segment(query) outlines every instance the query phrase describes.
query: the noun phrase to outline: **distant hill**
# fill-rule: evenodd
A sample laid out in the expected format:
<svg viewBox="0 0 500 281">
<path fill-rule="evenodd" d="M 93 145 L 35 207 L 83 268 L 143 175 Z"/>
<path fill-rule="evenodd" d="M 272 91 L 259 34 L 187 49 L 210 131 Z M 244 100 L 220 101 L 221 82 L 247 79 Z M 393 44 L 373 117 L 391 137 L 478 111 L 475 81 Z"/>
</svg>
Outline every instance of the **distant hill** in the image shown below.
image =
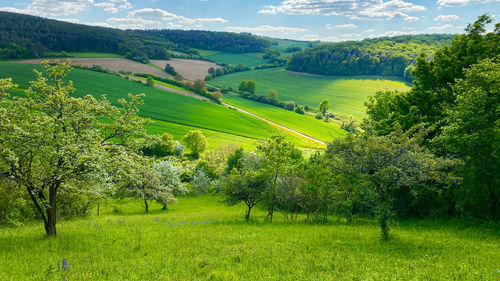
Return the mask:
<svg viewBox="0 0 500 281">
<path fill-rule="evenodd" d="M 192 48 L 199 48 L 231 52 L 261 52 L 267 49 L 271 44 L 269 40 L 249 34 L 243 34 L 224 32 L 169 30 L 123 30 L 70 23 L 28 15 L 6 12 L 0 12 L 0 59 L 28 58 L 48 56 L 55 52 L 104 52 L 120 54 L 137 60 L 160 59 L 166 59 L 170 56 L 168 50 L 197 54 Z"/>
<path fill-rule="evenodd" d="M 430 34 L 426 35 L 410 35 L 391 37 L 384 37 L 359 41 L 352 41 L 333 43 L 322 43 L 303 51 L 294 53 L 288 62 L 287 69 L 293 71 L 325 75 L 345 76 L 354 75 L 367 75 L 400 76 L 408 80 L 412 80 L 411 71 L 416 59 L 422 52 L 430 57 L 440 47 L 450 44 L 454 36 L 450 34 Z"/>
</svg>

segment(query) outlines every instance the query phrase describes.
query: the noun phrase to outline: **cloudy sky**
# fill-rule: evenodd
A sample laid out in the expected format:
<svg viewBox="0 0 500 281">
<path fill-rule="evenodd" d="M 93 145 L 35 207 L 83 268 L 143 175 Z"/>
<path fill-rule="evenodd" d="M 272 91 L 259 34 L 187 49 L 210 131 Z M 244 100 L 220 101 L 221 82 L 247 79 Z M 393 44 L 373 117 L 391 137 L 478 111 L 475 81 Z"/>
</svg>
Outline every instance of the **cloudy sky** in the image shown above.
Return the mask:
<svg viewBox="0 0 500 281">
<path fill-rule="evenodd" d="M 221 31 L 247 32 L 274 37 L 307 40 L 337 41 L 362 39 L 369 37 L 424 33 L 461 33 L 468 23 L 473 22 L 478 15 L 488 13 L 494 17 L 497 23 L 500 19 L 500 0 L 139 0 L 26 0 L 10 1 L 0 0 L 0 10 L 30 14 L 72 22 L 125 29 L 149 29 L 153 28 L 184 29 L 197 29 Z"/>
</svg>

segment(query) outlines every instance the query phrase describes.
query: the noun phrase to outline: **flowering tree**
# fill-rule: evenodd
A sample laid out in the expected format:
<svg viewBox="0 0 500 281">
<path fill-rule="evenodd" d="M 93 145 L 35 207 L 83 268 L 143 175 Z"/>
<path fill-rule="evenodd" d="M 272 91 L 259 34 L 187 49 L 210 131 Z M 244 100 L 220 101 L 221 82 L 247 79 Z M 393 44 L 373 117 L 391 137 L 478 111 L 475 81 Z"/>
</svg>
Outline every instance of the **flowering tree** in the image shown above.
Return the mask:
<svg viewBox="0 0 500 281">
<path fill-rule="evenodd" d="M 88 183 L 98 183 L 101 178 L 111 178 L 115 181 L 125 175 L 130 168 L 135 166 L 141 156 L 136 153 L 148 138 L 143 127 L 147 121 L 137 115 L 138 107 L 142 102 L 141 95 L 129 95 L 129 102 L 124 99 L 119 100 L 120 107 L 114 107 L 105 98 L 97 99 L 89 95 L 82 98 L 70 97 L 74 90 L 72 81 L 66 83 L 62 80 L 71 69 L 69 61 L 53 66 L 43 63 L 49 78 L 44 77 L 41 72 L 35 71 L 37 79 L 31 83 L 31 87 L 26 91 L 26 97 L 9 97 L 6 91 L 15 86 L 10 79 L 0 79 L 0 176 L 15 183 L 27 191 L 44 224 L 47 235 L 57 235 L 56 227 L 58 192 L 62 189 L 73 190 L 90 188 Z"/>
</svg>

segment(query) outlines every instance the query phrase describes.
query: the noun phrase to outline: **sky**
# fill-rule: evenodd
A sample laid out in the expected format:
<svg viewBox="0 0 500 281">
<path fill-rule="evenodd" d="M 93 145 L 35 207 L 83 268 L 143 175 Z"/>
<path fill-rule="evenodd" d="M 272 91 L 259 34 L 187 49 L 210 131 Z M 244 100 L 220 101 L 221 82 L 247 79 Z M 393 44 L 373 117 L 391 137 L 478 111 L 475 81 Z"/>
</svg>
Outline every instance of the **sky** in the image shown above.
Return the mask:
<svg viewBox="0 0 500 281">
<path fill-rule="evenodd" d="M 488 13 L 494 18 L 494 22 L 500 22 L 500 0 L 267 0 L 113 0 L 26 0 L 10 1 L 0 0 L 0 10 L 29 14 L 71 22 L 124 29 L 193 29 L 238 32 L 249 32 L 254 34 L 272 37 L 312 41 L 312 40 L 333 41 L 358 40 L 373 37 L 429 33 L 463 33 L 464 28 L 481 14 Z"/>
</svg>

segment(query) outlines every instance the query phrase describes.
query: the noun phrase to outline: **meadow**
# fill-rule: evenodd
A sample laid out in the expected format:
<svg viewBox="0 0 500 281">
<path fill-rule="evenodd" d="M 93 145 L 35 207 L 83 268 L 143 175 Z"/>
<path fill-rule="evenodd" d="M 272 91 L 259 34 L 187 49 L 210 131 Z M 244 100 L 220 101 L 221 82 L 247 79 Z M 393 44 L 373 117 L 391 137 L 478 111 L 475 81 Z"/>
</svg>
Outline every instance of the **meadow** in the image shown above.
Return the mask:
<svg viewBox="0 0 500 281">
<path fill-rule="evenodd" d="M 325 122 L 322 120 L 318 120 L 309 115 L 303 115 L 290 111 L 274 106 L 249 100 L 240 97 L 234 94 L 227 94 L 223 96 L 223 102 L 224 102 L 260 116 L 264 118 L 282 125 L 289 128 L 326 142 L 333 140 L 331 139 L 345 136 L 345 131 L 340 129 L 339 125 Z"/>
<path fill-rule="evenodd" d="M 262 58 L 263 53 L 232 53 L 221 51 L 205 50 L 197 49 L 200 54 L 203 58 L 207 58 L 219 64 L 225 64 L 236 65 L 241 64 L 247 66 L 254 66 L 266 63 L 268 61 Z"/>
<path fill-rule="evenodd" d="M 89 94 L 100 97 L 104 93 L 114 105 L 119 98 L 126 97 L 127 93 L 137 94 L 142 93 L 146 94 L 143 105 L 140 112 L 141 116 L 153 119 L 158 123 L 148 127 L 152 133 L 159 133 L 168 132 L 178 139 L 186 132 L 192 129 L 202 129 L 206 131 L 211 131 L 211 135 L 216 137 L 211 140 L 213 145 L 237 141 L 247 147 L 251 147 L 256 139 L 264 139 L 273 134 L 283 134 L 279 130 L 259 120 L 239 112 L 208 102 L 150 87 L 118 77 L 112 75 L 80 69 L 73 69 L 67 78 L 73 81 L 76 89 L 74 95 L 79 97 Z M 34 80 L 33 68 L 42 69 L 39 65 L 9 63 L 0 63 L 0 77 L 12 77 L 15 83 L 19 84 L 21 88 L 27 88 L 29 81 Z M 308 146 L 308 144 L 298 139 L 289 136 L 297 145 Z M 184 127 L 184 130 L 169 130 L 173 127 L 177 128 Z M 234 136 L 228 139 L 227 135 Z"/>
<path fill-rule="evenodd" d="M 270 89 L 274 89 L 278 91 L 280 101 L 294 101 L 301 105 L 307 105 L 313 108 L 317 108 L 323 99 L 327 98 L 330 102 L 332 112 L 360 120 L 365 116 L 365 110 L 364 103 L 369 96 L 373 95 L 378 91 L 386 89 L 403 91 L 409 89 L 408 85 L 403 81 L 396 79 L 393 80 L 386 77 L 355 77 L 349 76 L 343 77 L 321 76 L 295 73 L 289 72 L 281 68 L 274 68 L 270 69 L 254 70 L 230 74 L 214 78 L 210 83 L 217 86 L 224 87 L 232 86 L 235 90 L 243 80 L 252 80 L 256 81 L 257 87 L 256 93 L 266 95 Z"/>
<path fill-rule="evenodd" d="M 0 280 L 11 280 L 498 280 L 500 276 L 500 231 L 486 226 L 470 226 L 459 221 L 407 220 L 393 226 L 393 239 L 385 242 L 380 240 L 380 230 L 375 220 L 359 218 L 347 225 L 342 218 L 331 217 L 328 223 L 321 224 L 307 223 L 301 214 L 296 222 L 284 222 L 277 213 L 275 223 L 264 223 L 265 211 L 255 208 L 250 222 L 244 222 L 244 205 L 228 207 L 220 203 L 221 198 L 213 196 L 179 197 L 179 202 L 169 206 L 168 211 L 162 211 L 160 204 L 151 204 L 150 214 L 145 214 L 142 200 L 112 200 L 101 203 L 101 216 L 95 216 L 95 208 L 89 217 L 64 221 L 58 224 L 58 237 L 46 238 L 41 222 L 13 228 L 0 228 Z M 64 258 L 68 264 L 62 271 L 61 262 Z"/>
</svg>

